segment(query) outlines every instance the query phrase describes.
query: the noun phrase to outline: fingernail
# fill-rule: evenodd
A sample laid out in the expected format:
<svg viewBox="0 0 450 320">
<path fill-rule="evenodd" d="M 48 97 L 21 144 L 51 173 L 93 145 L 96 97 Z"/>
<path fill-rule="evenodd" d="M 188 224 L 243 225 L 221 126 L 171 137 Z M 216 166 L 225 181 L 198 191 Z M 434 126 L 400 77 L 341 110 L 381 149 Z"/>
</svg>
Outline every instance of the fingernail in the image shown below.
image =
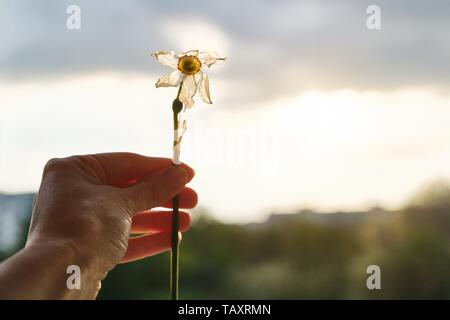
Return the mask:
<svg viewBox="0 0 450 320">
<path fill-rule="evenodd" d="M 174 188 L 178 188 L 184 186 L 187 182 L 187 173 L 185 169 L 184 169 L 180 166 L 171 166 L 164 174 L 164 178 L 170 186 Z"/>
</svg>

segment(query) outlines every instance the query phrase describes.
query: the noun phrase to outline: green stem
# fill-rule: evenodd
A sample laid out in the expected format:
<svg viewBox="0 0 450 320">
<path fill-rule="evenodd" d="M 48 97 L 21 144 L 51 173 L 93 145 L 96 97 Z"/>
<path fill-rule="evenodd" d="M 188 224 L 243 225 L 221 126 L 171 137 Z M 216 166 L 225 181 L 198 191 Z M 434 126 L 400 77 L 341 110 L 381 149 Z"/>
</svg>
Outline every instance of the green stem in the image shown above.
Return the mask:
<svg viewBox="0 0 450 320">
<path fill-rule="evenodd" d="M 178 300 L 179 284 L 179 241 L 178 237 L 179 227 L 179 195 L 176 195 L 172 200 L 172 205 L 173 209 L 172 216 L 171 241 L 170 281 L 171 290 L 171 300 Z M 182 84 L 181 82 L 177 96 L 173 103 L 173 122 L 174 130 L 178 130 L 178 116 L 182 109 L 182 104 L 179 99 L 180 94 L 181 92 Z"/>
<path fill-rule="evenodd" d="M 178 195 L 173 198 L 172 202 L 173 206 L 172 221 L 172 239 L 171 262 L 171 300 L 178 300 L 178 293 L 179 285 L 178 287 L 179 277 L 179 243 L 178 239 L 179 219 L 179 213 L 178 215 L 179 207 L 179 197 Z"/>
</svg>

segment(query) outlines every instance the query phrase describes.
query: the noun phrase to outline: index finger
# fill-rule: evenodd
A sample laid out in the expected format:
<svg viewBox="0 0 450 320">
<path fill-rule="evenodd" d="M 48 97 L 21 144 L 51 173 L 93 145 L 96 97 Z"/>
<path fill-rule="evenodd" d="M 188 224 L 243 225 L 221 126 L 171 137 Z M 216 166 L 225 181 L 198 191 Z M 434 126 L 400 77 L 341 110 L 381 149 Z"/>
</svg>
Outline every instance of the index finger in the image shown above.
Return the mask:
<svg viewBox="0 0 450 320">
<path fill-rule="evenodd" d="M 174 165 L 170 159 L 166 158 L 152 157 L 148 157 L 132 153 L 104 153 L 102 154 L 94 154 L 92 156 L 100 166 L 101 173 L 99 173 L 102 177 L 103 183 L 109 185 L 119 187 L 125 187 L 133 184 L 152 174 L 152 173 L 171 166 Z M 194 177 L 194 170 L 187 165 L 183 163 L 180 165 L 186 170 L 188 178 L 188 182 Z"/>
</svg>

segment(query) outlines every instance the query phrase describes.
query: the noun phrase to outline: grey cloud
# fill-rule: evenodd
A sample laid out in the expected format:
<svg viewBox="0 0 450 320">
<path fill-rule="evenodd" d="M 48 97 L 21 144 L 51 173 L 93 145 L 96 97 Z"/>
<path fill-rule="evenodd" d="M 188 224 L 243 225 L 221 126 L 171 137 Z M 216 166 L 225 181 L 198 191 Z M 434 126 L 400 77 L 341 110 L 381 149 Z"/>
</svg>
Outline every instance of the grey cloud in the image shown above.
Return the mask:
<svg viewBox="0 0 450 320">
<path fill-rule="evenodd" d="M 450 56 L 450 2 L 443 0 L 430 2 L 417 0 L 411 1 L 376 1 L 382 10 L 383 30 L 371 32 L 365 28 L 366 9 L 373 1 L 256 1 L 138 1 L 100 0 L 58 1 L 2 0 L 0 13 L 0 33 L 6 33 L 0 48 L 0 77 L 14 79 L 47 77 L 101 70 L 148 73 L 162 70 L 147 56 L 150 51 L 171 47 L 157 32 L 159 25 L 168 18 L 198 17 L 211 21 L 228 35 L 232 44 L 227 65 L 221 76 L 230 82 L 234 81 L 246 89 L 229 97 L 230 104 L 270 99 L 297 94 L 303 90 L 314 88 L 325 89 L 347 88 L 383 90 L 422 85 L 449 88 Z M 83 29 L 78 32 L 70 32 L 65 27 L 65 8 L 73 2 L 81 6 L 83 17 Z"/>
</svg>

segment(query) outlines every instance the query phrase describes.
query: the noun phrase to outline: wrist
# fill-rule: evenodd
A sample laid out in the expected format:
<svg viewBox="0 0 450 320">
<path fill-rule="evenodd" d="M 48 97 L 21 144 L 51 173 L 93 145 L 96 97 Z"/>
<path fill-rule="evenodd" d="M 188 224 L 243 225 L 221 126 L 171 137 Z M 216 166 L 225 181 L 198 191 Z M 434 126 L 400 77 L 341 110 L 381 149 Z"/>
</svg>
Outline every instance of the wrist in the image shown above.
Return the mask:
<svg viewBox="0 0 450 320">
<path fill-rule="evenodd" d="M 50 292 L 53 292 L 52 299 L 94 299 L 99 291 L 101 280 L 107 275 L 101 273 L 98 260 L 94 254 L 90 254 L 88 250 L 84 250 L 82 246 L 76 245 L 71 241 L 65 240 L 41 240 L 28 243 L 24 249 L 22 254 L 35 259 L 34 264 L 43 268 L 43 281 L 49 280 Z"/>
</svg>

